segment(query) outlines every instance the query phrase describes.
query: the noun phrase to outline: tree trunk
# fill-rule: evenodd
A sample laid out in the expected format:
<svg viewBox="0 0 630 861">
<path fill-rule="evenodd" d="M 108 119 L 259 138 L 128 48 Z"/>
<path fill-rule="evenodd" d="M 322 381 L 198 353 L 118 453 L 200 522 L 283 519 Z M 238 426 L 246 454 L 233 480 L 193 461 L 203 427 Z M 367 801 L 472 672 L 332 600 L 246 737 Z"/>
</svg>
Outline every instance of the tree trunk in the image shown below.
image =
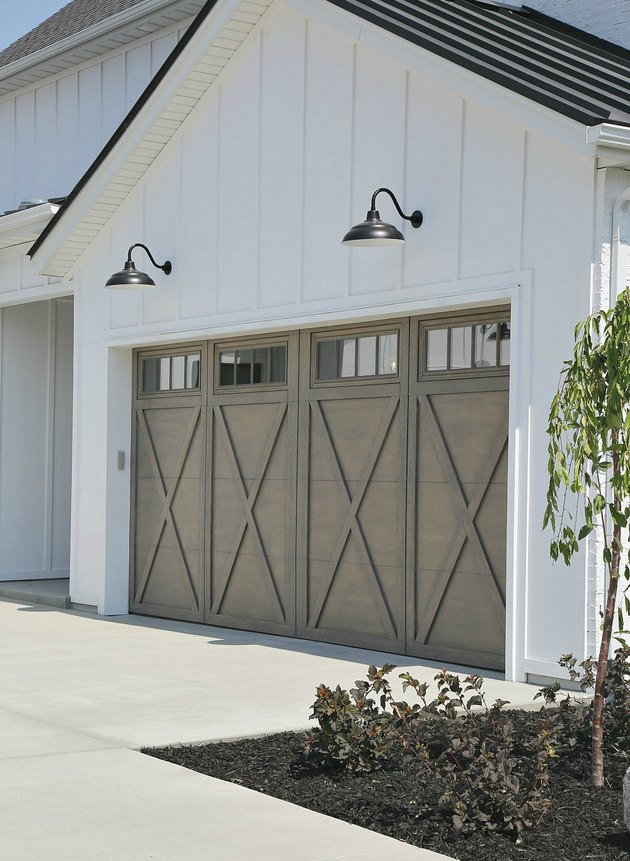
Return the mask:
<svg viewBox="0 0 630 861">
<path fill-rule="evenodd" d="M 598 657 L 593 706 L 592 735 L 592 775 L 593 785 L 598 788 L 604 788 L 603 736 L 604 688 L 607 674 L 609 654 L 615 611 L 618 583 L 621 541 L 621 527 L 615 522 L 613 528 L 611 546 L 611 559 L 609 567 L 609 582 L 602 629 L 602 638 Z M 613 451 L 612 462 L 613 476 L 617 473 L 619 466 L 619 454 Z M 613 505 L 617 510 L 621 509 L 620 501 L 614 493 Z M 617 431 L 612 432 L 613 443 L 617 443 L 618 439 Z"/>
</svg>

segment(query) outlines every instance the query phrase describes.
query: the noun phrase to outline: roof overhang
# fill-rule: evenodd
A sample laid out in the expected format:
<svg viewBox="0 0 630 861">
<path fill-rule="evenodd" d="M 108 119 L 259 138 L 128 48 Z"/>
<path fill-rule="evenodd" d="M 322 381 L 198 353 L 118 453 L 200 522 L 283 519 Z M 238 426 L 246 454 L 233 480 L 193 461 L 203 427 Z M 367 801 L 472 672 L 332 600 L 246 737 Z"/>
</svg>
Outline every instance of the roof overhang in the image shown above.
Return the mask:
<svg viewBox="0 0 630 861">
<path fill-rule="evenodd" d="M 138 40 L 166 27 L 190 20 L 203 6 L 204 0 L 142 0 L 144 1 L 39 50 L 6 64 L 0 68 L 0 96 L 19 89 L 97 56 L 114 50 L 125 44 Z"/>
<path fill-rule="evenodd" d="M 601 167 L 613 167 L 630 168 L 630 126 L 610 123 L 604 123 L 587 128 L 586 133 L 587 143 L 595 145 L 599 163 Z"/>
<path fill-rule="evenodd" d="M 267 9 L 273 0 L 208 0 L 172 53 L 94 163 L 73 190 L 59 213 L 29 252 L 39 272 L 49 276 L 64 277 L 141 179 L 196 106 Z"/>
<path fill-rule="evenodd" d="M 37 239 L 59 209 L 59 206 L 51 203 L 45 203 L 11 213 L 0 217 L 0 250 L 23 246 L 29 246 Z"/>
</svg>

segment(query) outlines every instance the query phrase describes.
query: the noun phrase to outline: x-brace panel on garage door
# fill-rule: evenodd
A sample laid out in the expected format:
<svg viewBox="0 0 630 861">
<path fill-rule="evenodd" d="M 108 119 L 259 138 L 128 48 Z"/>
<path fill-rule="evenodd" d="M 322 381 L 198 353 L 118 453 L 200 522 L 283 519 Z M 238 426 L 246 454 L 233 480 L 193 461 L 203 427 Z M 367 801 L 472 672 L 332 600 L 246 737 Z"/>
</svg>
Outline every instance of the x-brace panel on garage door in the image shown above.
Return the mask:
<svg viewBox="0 0 630 861">
<path fill-rule="evenodd" d="M 329 452 L 334 471 L 338 480 L 338 486 L 343 489 L 348 507 L 344 520 L 334 545 L 322 584 L 312 606 L 308 621 L 308 626 L 315 629 L 318 625 L 340 564 L 341 556 L 352 531 L 356 534 L 371 576 L 372 589 L 382 616 L 393 637 L 399 637 L 395 619 L 384 591 L 359 518 L 358 513 L 393 420 L 399 406 L 399 397 L 388 398 L 387 405 L 365 460 L 365 466 L 354 494 L 350 492 L 335 445 L 331 431 L 326 422 L 319 401 L 313 400 L 310 404 L 313 419 Z"/>
<path fill-rule="evenodd" d="M 496 446 L 492 455 L 483 466 L 483 471 L 468 503 L 458 478 L 457 471 L 429 396 L 423 393 L 417 397 L 422 407 L 421 414 L 425 419 L 432 439 L 437 459 L 451 491 L 453 505 L 460 519 L 461 525 L 457 534 L 453 536 L 445 566 L 446 576 L 442 578 L 424 608 L 418 624 L 416 637 L 421 642 L 426 642 L 452 578 L 466 539 L 470 541 L 476 553 L 480 570 L 485 576 L 489 596 L 495 611 L 496 623 L 505 631 L 505 606 L 500 587 L 485 550 L 475 522 L 475 518 L 508 443 L 508 432 L 507 411 L 503 417 L 502 426 L 498 434 Z"/>
<path fill-rule="evenodd" d="M 192 407 L 191 415 L 181 448 L 174 475 L 168 488 L 160 469 L 154 444 L 147 423 L 144 411 L 138 410 L 138 421 L 146 445 L 153 476 L 162 502 L 162 508 L 149 547 L 149 552 L 141 575 L 136 582 L 134 599 L 137 604 L 142 602 L 152 571 L 164 529 L 169 528 L 174 539 L 180 570 L 190 588 L 196 609 L 200 610 L 200 600 L 187 564 L 179 533 L 173 516 L 172 507 L 192 442 L 200 420 L 201 407 Z"/>
<path fill-rule="evenodd" d="M 224 599 L 245 534 L 248 528 L 255 543 L 265 575 L 262 581 L 282 623 L 286 622 L 286 612 L 267 555 L 254 512 L 254 508 L 282 427 L 287 413 L 287 403 L 280 403 L 256 470 L 256 476 L 248 493 L 245 481 L 240 470 L 235 447 L 229 433 L 221 405 L 216 405 L 213 409 L 215 423 L 220 432 L 235 481 L 243 516 L 240 522 L 222 574 L 218 578 L 218 585 L 212 599 L 211 614 L 220 614 Z"/>
</svg>

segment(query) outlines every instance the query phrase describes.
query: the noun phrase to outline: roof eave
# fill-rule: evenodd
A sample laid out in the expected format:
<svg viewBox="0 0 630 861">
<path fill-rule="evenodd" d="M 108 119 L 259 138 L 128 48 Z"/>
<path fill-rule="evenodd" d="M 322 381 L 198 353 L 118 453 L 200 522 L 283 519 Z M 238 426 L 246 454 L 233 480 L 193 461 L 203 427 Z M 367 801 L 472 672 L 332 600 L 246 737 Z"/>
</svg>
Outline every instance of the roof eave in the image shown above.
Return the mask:
<svg viewBox="0 0 630 861">
<path fill-rule="evenodd" d="M 630 124 L 620 124 L 605 122 L 587 128 L 586 133 L 587 143 L 594 145 L 600 166 L 605 167 L 611 167 L 630 168 Z"/>
<path fill-rule="evenodd" d="M 169 7 L 177 5 L 177 0 L 147 0 L 115 14 L 52 44 L 19 58 L 0 67 L 0 92 L 4 93 L 25 86 L 24 74 L 39 77 L 36 73 L 37 69 L 53 61 L 58 64 L 61 58 L 67 57 L 69 61 L 58 68 L 83 62 L 85 57 L 76 51 L 84 50 L 86 46 L 96 46 L 95 54 L 105 53 L 113 49 L 103 41 L 103 46 L 99 48 L 99 41 L 105 40 L 113 35 L 123 34 L 140 24 L 149 26 L 153 16 L 157 16 Z M 127 42 L 138 38 L 137 34 L 123 40 Z M 191 17 L 192 13 L 187 13 L 185 17 Z M 15 77 L 16 83 L 11 82 Z"/>
<path fill-rule="evenodd" d="M 47 202 L 8 214 L 0 217 L 0 250 L 32 242 L 38 237 L 60 208 L 58 205 Z"/>
</svg>

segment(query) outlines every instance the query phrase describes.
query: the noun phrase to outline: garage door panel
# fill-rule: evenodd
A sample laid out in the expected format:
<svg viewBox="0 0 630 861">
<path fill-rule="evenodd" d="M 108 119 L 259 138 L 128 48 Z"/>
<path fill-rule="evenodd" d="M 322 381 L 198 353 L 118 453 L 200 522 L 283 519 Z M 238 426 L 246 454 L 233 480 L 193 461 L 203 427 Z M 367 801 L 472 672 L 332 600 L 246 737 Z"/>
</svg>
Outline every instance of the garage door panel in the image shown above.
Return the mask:
<svg viewBox="0 0 630 861">
<path fill-rule="evenodd" d="M 338 380 L 326 385 L 318 384 L 313 363 L 318 340 L 306 333 L 302 340 L 303 393 L 301 403 L 298 557 L 298 632 L 303 636 L 361 645 L 378 643 L 378 647 L 400 648 L 404 640 L 404 590 L 406 399 L 401 397 L 401 383 L 392 372 L 389 379 Z M 367 327 L 347 331 L 348 343 L 375 337 Z M 398 324 L 389 327 L 389 331 L 402 331 Z"/>
<path fill-rule="evenodd" d="M 199 417 L 199 407 L 194 405 L 188 408 L 143 409 L 139 418 L 139 435 L 145 437 L 139 443 L 136 455 L 136 475 L 140 477 L 155 476 L 154 463 L 158 462 L 160 475 L 167 480 L 176 477 L 199 477 L 204 459 L 203 437 L 197 433 L 191 434 L 191 426 Z M 185 454 L 183 468 L 181 464 L 182 454 Z"/>
<path fill-rule="evenodd" d="M 179 541 L 187 548 L 201 550 L 203 543 L 203 538 L 200 527 L 199 508 L 203 498 L 203 482 L 198 479 L 180 479 L 171 506 L 171 511 Z M 143 515 L 137 519 L 136 532 L 136 543 L 141 544 L 150 544 L 155 535 L 156 529 L 162 528 L 164 500 L 155 493 L 155 484 L 153 479 L 139 478 L 137 482 L 137 503 Z M 162 546 L 174 547 L 179 543 L 172 529 L 164 530 L 160 542 Z"/>
<path fill-rule="evenodd" d="M 369 563 L 359 564 L 352 560 L 347 561 L 344 554 L 335 569 L 335 576 L 331 580 L 329 562 L 313 560 L 309 564 L 311 598 L 308 610 L 308 626 L 313 629 L 335 633 L 337 641 L 344 632 L 350 640 L 352 636 L 377 637 L 384 641 L 391 641 L 399 637 L 399 622 L 396 616 L 400 610 L 399 606 L 392 607 L 387 593 L 396 589 L 399 577 L 399 568 L 379 566 L 377 577 Z"/>
<path fill-rule="evenodd" d="M 198 609 L 202 587 L 202 576 L 201 555 L 199 551 L 189 551 L 186 556 L 186 566 L 189 576 L 182 576 L 180 555 L 176 548 L 160 546 L 152 562 L 151 575 L 144 588 L 138 596 L 138 602 L 146 605 L 190 612 Z M 150 547 L 141 555 L 146 559 L 150 553 Z"/>
<path fill-rule="evenodd" d="M 287 582 L 288 574 L 286 557 L 268 557 L 269 571 L 261 570 L 260 555 L 248 553 L 245 546 L 234 561 L 228 553 L 214 552 L 213 557 L 217 588 L 212 597 L 212 613 L 219 614 L 241 619 L 248 618 L 262 622 L 271 622 L 281 626 L 286 624 L 289 609 L 284 605 L 287 592 Z M 228 568 L 230 572 L 229 580 L 223 584 Z M 252 588 L 252 583 L 256 583 L 256 588 Z"/>
<path fill-rule="evenodd" d="M 134 611 L 198 620 L 203 616 L 204 577 L 203 572 L 203 530 L 205 455 L 205 415 L 198 393 L 185 397 L 167 392 L 157 398 L 138 395 L 136 402 L 134 433 L 133 517 L 132 536 L 133 546 L 130 591 L 130 608 Z"/>
<path fill-rule="evenodd" d="M 420 339 L 413 349 L 420 351 L 419 374 L 411 374 L 410 393 L 417 421 L 411 426 L 409 460 L 410 523 L 408 584 L 409 588 L 408 650 L 412 655 L 463 661 L 470 664 L 500 668 L 504 660 L 505 628 L 505 596 L 508 410 L 508 372 L 496 365 L 483 373 L 472 365 L 453 369 L 444 364 L 445 374 L 425 372 L 422 329 L 425 324 L 420 320 Z M 448 323 L 430 323 L 447 332 Z M 484 331 L 491 331 L 495 324 L 488 324 Z"/>
<path fill-rule="evenodd" d="M 468 393 L 428 395 L 420 415 L 419 434 L 427 436 L 431 443 L 425 450 L 425 458 L 439 460 L 443 449 L 446 453 L 460 484 L 466 484 L 478 481 L 488 460 L 496 455 L 497 439 L 505 439 L 507 435 L 507 417 L 505 393 L 472 391 Z M 424 461 L 420 459 L 420 473 L 423 477 Z M 448 470 L 444 477 L 449 480 Z M 443 474 L 445 465 L 441 464 Z"/>
<path fill-rule="evenodd" d="M 314 475 L 318 475 L 320 466 L 330 472 L 331 456 L 337 461 L 345 481 L 364 481 L 366 476 L 366 463 L 372 467 L 370 476 L 376 472 L 389 478 L 400 472 L 399 447 L 399 422 L 394 420 L 399 404 L 399 398 L 367 397 L 367 386 L 364 397 L 356 396 L 349 407 L 348 400 L 328 402 L 324 400 L 310 403 L 314 414 L 312 420 L 316 433 L 312 453 L 311 467 Z"/>
<path fill-rule="evenodd" d="M 237 625 L 248 629 L 295 634 L 295 534 L 296 500 L 295 469 L 297 438 L 297 358 L 295 354 L 296 336 L 282 340 L 287 346 L 286 387 L 256 385 L 252 378 L 238 391 L 240 383 L 222 384 L 223 367 L 213 375 L 214 383 L 210 396 L 209 472 L 208 479 L 209 506 L 208 519 L 206 620 L 215 624 Z M 214 356 L 241 355 L 239 344 L 215 346 Z M 231 381 L 245 379 L 247 368 L 241 366 L 237 377 L 230 377 Z M 252 357 L 251 347 L 247 346 L 241 354 Z M 263 339 L 260 343 L 261 354 L 268 350 Z"/>
<path fill-rule="evenodd" d="M 289 479 L 289 467 L 285 453 L 287 442 L 287 428 L 286 423 L 287 403 L 256 404 L 254 409 L 251 403 L 235 405 L 218 405 L 214 406 L 215 432 L 213 474 L 214 479 L 234 478 L 236 465 L 240 477 L 245 481 L 247 491 L 265 469 L 265 479 Z"/>
<path fill-rule="evenodd" d="M 503 656 L 505 631 L 502 615 L 496 613 L 495 604 L 489 597 L 486 579 L 477 573 L 468 573 L 456 572 L 455 576 L 449 578 L 448 572 L 440 572 L 440 577 L 450 579 L 445 593 L 432 625 L 426 636 L 425 641 L 428 646 L 458 649 L 473 655 L 478 652 L 492 653 L 499 657 Z M 425 603 L 425 595 L 420 594 L 420 607 Z M 420 581 L 424 572 L 420 571 Z"/>
</svg>

